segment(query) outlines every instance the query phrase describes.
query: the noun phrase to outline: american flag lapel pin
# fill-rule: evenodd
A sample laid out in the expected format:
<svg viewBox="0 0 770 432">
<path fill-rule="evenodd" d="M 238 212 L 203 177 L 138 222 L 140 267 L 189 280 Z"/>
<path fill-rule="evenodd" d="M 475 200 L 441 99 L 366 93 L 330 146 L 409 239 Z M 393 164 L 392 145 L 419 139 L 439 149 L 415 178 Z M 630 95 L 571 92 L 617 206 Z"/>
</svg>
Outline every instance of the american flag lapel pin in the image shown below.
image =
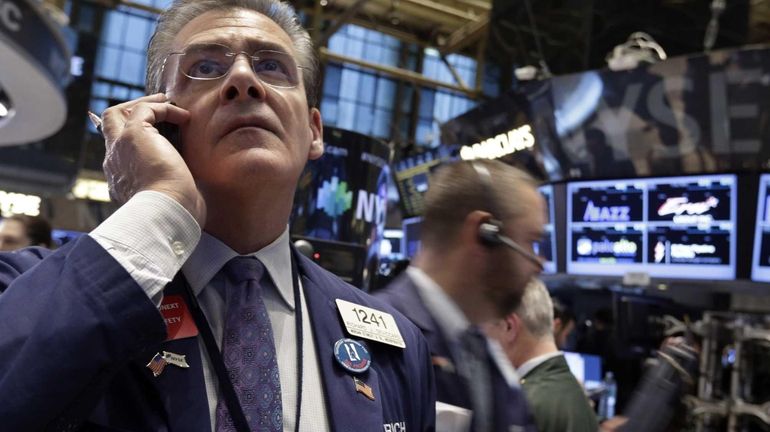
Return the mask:
<svg viewBox="0 0 770 432">
<path fill-rule="evenodd" d="M 370 400 L 374 401 L 375 397 L 373 391 L 373 389 L 360 379 L 353 377 L 355 385 L 356 392 L 361 393 Z"/>
<path fill-rule="evenodd" d="M 154 377 L 158 377 L 161 374 L 168 363 L 164 357 L 160 353 L 156 353 L 155 355 L 146 366 L 146 367 L 152 371 Z"/>
<path fill-rule="evenodd" d="M 171 365 L 182 368 L 189 368 L 189 365 L 186 361 L 186 356 L 165 351 L 162 353 L 157 353 L 146 366 L 148 368 L 152 371 L 154 377 L 158 377 L 163 371 L 167 365 Z"/>
</svg>

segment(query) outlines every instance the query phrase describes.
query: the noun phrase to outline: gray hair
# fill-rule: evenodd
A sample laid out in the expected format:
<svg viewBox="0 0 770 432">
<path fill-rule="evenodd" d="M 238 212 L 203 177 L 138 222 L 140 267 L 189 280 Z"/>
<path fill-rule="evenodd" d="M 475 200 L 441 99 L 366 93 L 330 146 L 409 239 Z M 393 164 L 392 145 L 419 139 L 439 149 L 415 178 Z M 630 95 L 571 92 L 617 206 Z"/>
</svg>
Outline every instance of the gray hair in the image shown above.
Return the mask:
<svg viewBox="0 0 770 432">
<path fill-rule="evenodd" d="M 302 26 L 292 6 L 279 0 L 177 0 L 159 16 L 157 26 L 149 44 L 147 55 L 146 92 L 150 94 L 160 92 L 162 88 L 162 69 L 164 60 L 171 51 L 171 46 L 175 37 L 187 23 L 206 12 L 241 8 L 258 12 L 272 20 L 289 35 L 298 54 L 298 65 L 303 68 L 302 75 L 309 108 L 317 106 L 318 100 L 317 92 L 318 60 L 314 50 L 312 41 L 308 33 Z"/>
<path fill-rule="evenodd" d="M 545 284 L 539 279 L 533 278 L 525 289 L 520 305 L 515 311 L 528 331 L 534 336 L 538 338 L 553 337 L 553 306 L 551 298 Z"/>
</svg>

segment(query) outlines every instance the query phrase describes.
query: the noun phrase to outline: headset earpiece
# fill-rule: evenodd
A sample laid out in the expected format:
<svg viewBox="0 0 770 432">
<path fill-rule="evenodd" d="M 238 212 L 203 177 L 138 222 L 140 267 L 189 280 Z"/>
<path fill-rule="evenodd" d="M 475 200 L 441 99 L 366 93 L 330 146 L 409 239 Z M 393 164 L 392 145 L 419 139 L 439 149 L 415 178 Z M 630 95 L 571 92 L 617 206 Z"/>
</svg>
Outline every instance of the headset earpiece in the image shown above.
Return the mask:
<svg viewBox="0 0 770 432">
<path fill-rule="evenodd" d="M 480 224 L 479 229 L 479 237 L 482 243 L 488 246 L 494 246 L 498 245 L 502 243 L 501 238 L 501 232 L 502 224 L 499 220 L 491 219 Z"/>
</svg>

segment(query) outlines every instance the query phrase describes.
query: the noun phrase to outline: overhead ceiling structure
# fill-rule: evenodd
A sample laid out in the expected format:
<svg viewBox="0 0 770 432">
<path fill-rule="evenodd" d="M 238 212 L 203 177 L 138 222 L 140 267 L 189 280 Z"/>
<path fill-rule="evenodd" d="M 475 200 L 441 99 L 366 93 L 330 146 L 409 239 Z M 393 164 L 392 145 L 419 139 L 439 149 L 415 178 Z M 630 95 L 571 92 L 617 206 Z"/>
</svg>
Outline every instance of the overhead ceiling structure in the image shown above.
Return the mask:
<svg viewBox="0 0 770 432">
<path fill-rule="evenodd" d="M 649 33 L 664 49 L 669 57 L 702 52 L 707 50 L 770 42 L 770 1 L 752 0 L 655 0 L 643 2 L 619 2 L 614 0 L 294 0 L 296 5 L 314 18 L 314 38 L 323 46 L 334 33 L 347 23 L 357 24 L 392 35 L 404 41 L 437 48 L 442 54 L 459 53 L 477 58 L 480 66 L 489 60 L 505 69 L 532 65 L 546 71 L 538 76 L 559 75 L 606 67 L 605 57 L 616 46 L 625 42 L 631 33 L 641 31 Z M 341 58 L 322 49 L 322 58 L 350 62 L 380 70 L 420 84 L 440 86 L 440 83 L 421 82 L 414 72 L 389 69 Z M 444 86 L 473 97 L 480 95 L 478 83 L 463 83 L 459 80 L 454 84 Z M 706 42 L 709 30 L 713 39 L 711 43 Z M 503 89 L 514 84 L 502 82 Z"/>
<path fill-rule="evenodd" d="M 329 38 L 345 24 L 356 24 L 391 35 L 405 42 L 438 49 L 441 55 L 460 52 L 483 62 L 490 15 L 492 5 L 490 0 L 315 0 L 294 3 L 313 17 L 313 37 L 320 50 L 322 59 L 355 64 L 382 72 L 403 80 L 430 87 L 445 87 L 474 97 L 479 95 L 480 80 L 474 83 L 464 83 L 449 65 L 450 70 L 455 77 L 456 82 L 452 84 L 442 83 L 428 79 L 413 71 L 374 64 L 338 55 L 323 48 L 328 42 Z"/>
<path fill-rule="evenodd" d="M 412 42 L 437 47 L 446 53 L 457 52 L 479 41 L 484 35 L 492 7 L 491 0 L 317 0 L 313 2 L 316 11 L 321 10 L 323 18 L 345 22 L 358 23 Z M 336 27 L 326 28 L 325 33 L 333 33 Z"/>
</svg>

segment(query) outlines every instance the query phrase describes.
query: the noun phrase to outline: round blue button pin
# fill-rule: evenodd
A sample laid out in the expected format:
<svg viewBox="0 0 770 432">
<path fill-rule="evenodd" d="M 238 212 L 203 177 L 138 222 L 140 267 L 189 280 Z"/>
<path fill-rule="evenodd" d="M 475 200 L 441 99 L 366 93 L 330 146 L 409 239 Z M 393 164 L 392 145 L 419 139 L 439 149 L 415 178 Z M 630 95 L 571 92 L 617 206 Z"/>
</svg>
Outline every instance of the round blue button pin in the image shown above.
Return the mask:
<svg viewBox="0 0 770 432">
<path fill-rule="evenodd" d="M 359 374 L 365 372 L 371 366 L 371 356 L 365 345 L 355 340 L 347 338 L 343 338 L 336 342 L 334 348 L 335 358 L 342 367 L 351 372 Z"/>
</svg>

